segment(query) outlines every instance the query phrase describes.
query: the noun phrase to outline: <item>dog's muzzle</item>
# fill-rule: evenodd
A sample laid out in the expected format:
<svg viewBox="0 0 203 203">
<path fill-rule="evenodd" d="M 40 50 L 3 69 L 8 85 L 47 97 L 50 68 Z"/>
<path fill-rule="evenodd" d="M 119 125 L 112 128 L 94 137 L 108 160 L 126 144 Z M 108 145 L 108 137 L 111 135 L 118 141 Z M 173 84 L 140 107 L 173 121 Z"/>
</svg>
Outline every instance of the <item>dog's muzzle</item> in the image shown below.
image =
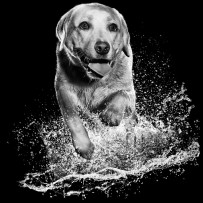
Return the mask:
<svg viewBox="0 0 203 203">
<path fill-rule="evenodd" d="M 94 76 L 101 78 L 107 74 L 111 71 L 111 61 L 106 59 L 94 59 L 89 57 L 79 48 L 75 48 L 74 51 L 81 61 L 82 62 L 82 66 L 86 68 L 87 72 L 92 76 L 91 72 L 95 73 L 94 74 Z"/>
</svg>

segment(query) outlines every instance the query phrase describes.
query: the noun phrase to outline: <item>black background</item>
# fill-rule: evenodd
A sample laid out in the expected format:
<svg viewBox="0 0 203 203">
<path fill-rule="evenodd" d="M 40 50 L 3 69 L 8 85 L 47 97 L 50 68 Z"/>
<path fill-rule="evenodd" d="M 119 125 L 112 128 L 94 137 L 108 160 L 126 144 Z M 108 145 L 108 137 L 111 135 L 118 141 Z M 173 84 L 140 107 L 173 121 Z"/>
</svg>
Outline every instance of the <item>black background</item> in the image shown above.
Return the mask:
<svg viewBox="0 0 203 203">
<path fill-rule="evenodd" d="M 15 196 L 19 196 L 15 180 L 19 177 L 18 175 L 22 169 L 15 159 L 15 151 L 9 143 L 13 136 L 9 133 L 15 124 L 22 121 L 24 117 L 24 113 L 27 105 L 32 107 L 33 102 L 38 98 L 43 98 L 43 95 L 49 95 L 54 94 L 54 80 L 56 64 L 56 59 L 55 52 L 57 40 L 55 36 L 55 31 L 56 25 L 61 16 L 71 8 L 80 3 L 84 3 L 87 1 L 66 1 L 55 3 L 42 3 L 26 2 L 6 5 L 1 9 L 4 9 L 2 29 L 3 33 L 2 42 L 3 57 L 1 61 L 2 65 L 1 81 L 2 85 L 1 99 L 3 103 L 2 108 L 4 125 L 2 127 L 6 129 L 1 138 L 6 143 L 6 148 L 1 148 L 2 161 L 1 163 L 4 173 L 9 174 L 3 187 L 6 193 L 15 192 Z M 130 33 L 138 33 L 153 37 L 161 35 L 167 39 L 164 48 L 172 57 L 172 62 L 175 73 L 178 80 L 185 82 L 189 97 L 190 97 L 195 105 L 195 117 L 200 118 L 201 80 L 200 61 L 202 56 L 200 56 L 201 49 L 200 44 L 200 14 L 198 10 L 199 5 L 184 2 L 180 3 L 162 2 L 150 3 L 146 1 L 139 2 L 129 1 L 114 1 L 97 1 L 115 8 L 123 14 L 127 23 Z M 198 190 L 197 182 L 200 182 L 199 171 L 194 171 L 189 174 L 183 182 L 173 183 L 175 182 L 166 182 L 164 186 L 167 190 L 171 190 L 171 196 L 176 190 L 180 190 L 179 196 L 185 195 L 197 198 Z M 155 185 L 154 187 L 160 188 L 163 186 Z M 35 105 L 36 109 L 31 111 L 38 111 Z"/>
</svg>

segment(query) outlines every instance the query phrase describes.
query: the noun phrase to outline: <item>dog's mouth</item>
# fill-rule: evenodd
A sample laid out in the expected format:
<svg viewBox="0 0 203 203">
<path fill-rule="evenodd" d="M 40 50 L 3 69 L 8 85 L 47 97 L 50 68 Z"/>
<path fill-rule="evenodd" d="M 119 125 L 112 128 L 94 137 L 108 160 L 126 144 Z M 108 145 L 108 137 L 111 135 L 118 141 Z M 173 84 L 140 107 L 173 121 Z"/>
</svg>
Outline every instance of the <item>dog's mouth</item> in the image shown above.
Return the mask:
<svg viewBox="0 0 203 203">
<path fill-rule="evenodd" d="M 111 68 L 111 64 L 112 64 L 111 60 L 103 59 L 94 59 L 89 57 L 80 49 L 74 49 L 74 51 L 79 58 L 82 63 L 82 65 L 85 69 L 88 75 L 89 76 L 95 78 L 101 78 L 103 77 L 110 72 Z"/>
</svg>

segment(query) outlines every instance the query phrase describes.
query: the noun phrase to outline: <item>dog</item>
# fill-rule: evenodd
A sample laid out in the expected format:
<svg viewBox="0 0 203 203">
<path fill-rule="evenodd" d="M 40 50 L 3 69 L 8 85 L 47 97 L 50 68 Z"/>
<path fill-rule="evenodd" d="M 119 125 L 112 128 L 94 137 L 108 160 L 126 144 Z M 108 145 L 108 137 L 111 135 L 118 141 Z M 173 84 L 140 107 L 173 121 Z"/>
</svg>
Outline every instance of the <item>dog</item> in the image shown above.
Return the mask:
<svg viewBox="0 0 203 203">
<path fill-rule="evenodd" d="M 121 122 L 123 118 L 133 118 L 135 121 L 136 113 L 135 105 L 136 99 L 133 81 L 133 73 L 132 69 L 133 61 L 133 56 L 130 44 L 130 37 L 126 23 L 122 15 L 116 9 L 97 3 L 91 3 L 89 4 L 81 4 L 76 6 L 63 15 L 59 21 L 56 28 L 56 34 L 58 41 L 56 50 L 57 62 L 57 66 L 55 80 L 55 90 L 58 103 L 64 120 L 64 124 L 69 130 L 75 150 L 80 156 L 86 159 L 91 159 L 94 150 L 94 146 L 88 136 L 88 133 L 83 124 L 80 112 L 88 115 L 92 112 L 97 112 L 103 123 L 109 126 L 118 126 Z"/>
</svg>

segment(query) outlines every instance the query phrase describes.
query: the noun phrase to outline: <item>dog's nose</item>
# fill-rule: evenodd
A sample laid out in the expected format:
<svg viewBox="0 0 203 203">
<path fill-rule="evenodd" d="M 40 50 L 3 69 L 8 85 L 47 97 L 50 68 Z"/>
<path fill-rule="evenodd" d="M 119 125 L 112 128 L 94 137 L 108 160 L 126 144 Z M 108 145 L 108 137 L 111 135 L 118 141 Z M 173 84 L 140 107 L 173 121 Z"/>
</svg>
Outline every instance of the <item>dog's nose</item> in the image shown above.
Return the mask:
<svg viewBox="0 0 203 203">
<path fill-rule="evenodd" d="M 97 42 L 96 43 L 94 47 L 97 53 L 101 55 L 104 55 L 108 53 L 110 49 L 110 45 L 106 42 L 99 41 Z"/>
</svg>

